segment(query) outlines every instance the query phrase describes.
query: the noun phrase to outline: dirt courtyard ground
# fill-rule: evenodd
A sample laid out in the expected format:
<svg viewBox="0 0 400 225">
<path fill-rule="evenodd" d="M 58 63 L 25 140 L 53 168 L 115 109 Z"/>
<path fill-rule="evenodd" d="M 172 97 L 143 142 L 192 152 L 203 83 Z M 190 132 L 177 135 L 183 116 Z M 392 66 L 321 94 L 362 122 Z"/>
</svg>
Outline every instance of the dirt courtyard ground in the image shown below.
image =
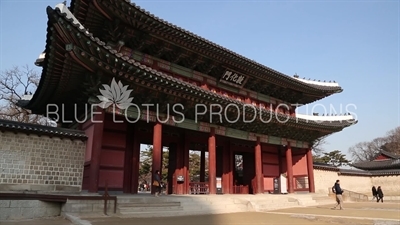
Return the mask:
<svg viewBox="0 0 400 225">
<path fill-rule="evenodd" d="M 332 205 L 308 207 L 303 207 L 263 212 L 250 212 L 212 215 L 188 216 L 156 218 L 128 218 L 110 217 L 84 218 L 89 224 L 96 225 L 157 225 L 185 225 L 189 224 L 198 225 L 261 225 L 281 225 L 285 224 L 314 225 L 400 225 L 400 203 L 380 203 L 369 202 L 365 203 L 347 203 L 344 210 L 332 210 Z M 68 221 L 61 218 L 56 219 L 51 219 L 31 220 L 12 222 L 0 222 L 1 225 L 48 225 L 52 224 L 57 225 L 68 225 L 73 224 Z"/>
</svg>

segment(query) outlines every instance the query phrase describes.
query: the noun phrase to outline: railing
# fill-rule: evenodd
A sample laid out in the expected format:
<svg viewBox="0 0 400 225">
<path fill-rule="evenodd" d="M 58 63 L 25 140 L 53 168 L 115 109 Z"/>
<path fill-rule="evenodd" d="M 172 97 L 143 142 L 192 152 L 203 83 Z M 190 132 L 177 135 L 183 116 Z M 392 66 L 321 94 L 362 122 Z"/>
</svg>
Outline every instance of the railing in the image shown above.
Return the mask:
<svg viewBox="0 0 400 225">
<path fill-rule="evenodd" d="M 309 187 L 308 176 L 301 175 L 303 176 L 295 176 L 293 177 L 294 191 L 308 191 L 309 189 Z"/>
<path fill-rule="evenodd" d="M 209 194 L 209 186 L 208 182 L 190 182 L 189 185 L 189 194 Z"/>
<path fill-rule="evenodd" d="M 367 195 L 344 189 L 343 188 L 343 193 L 342 195 L 344 199 L 344 200 L 357 201 L 367 201 L 369 200 L 368 195 Z M 332 188 L 328 188 L 329 196 L 334 195 L 336 194 L 332 192 Z"/>
<path fill-rule="evenodd" d="M 342 195 L 345 197 L 347 197 L 354 201 L 354 200 L 357 201 L 368 201 L 368 196 L 364 194 L 359 193 L 347 190 L 344 190 L 344 193 Z"/>
</svg>

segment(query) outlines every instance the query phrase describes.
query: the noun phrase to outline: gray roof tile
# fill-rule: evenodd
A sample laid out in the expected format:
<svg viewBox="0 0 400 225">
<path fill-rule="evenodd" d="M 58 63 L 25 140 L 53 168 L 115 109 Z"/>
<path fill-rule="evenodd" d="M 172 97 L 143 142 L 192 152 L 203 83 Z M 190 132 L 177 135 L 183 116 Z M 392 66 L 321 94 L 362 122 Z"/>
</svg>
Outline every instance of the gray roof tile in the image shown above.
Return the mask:
<svg viewBox="0 0 400 225">
<path fill-rule="evenodd" d="M 5 131 L 17 132 L 29 134 L 47 135 L 52 137 L 55 136 L 62 138 L 79 139 L 84 140 L 88 139 L 86 135 L 83 131 L 63 128 L 46 126 L 35 124 L 25 123 L 7 120 L 0 119 L 0 131 L 4 132 Z"/>
</svg>

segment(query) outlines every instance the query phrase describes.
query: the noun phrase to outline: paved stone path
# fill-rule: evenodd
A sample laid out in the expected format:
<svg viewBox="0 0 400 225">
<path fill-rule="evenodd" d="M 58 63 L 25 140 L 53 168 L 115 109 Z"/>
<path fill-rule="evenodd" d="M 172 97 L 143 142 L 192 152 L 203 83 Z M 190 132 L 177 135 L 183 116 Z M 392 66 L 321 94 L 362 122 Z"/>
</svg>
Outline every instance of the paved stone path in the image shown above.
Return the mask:
<svg viewBox="0 0 400 225">
<path fill-rule="evenodd" d="M 363 218 L 373 219 L 377 219 L 400 220 L 400 204 L 388 203 L 389 204 L 367 203 L 347 203 L 344 210 L 334 210 L 330 209 L 334 206 L 334 204 L 330 205 L 316 207 L 296 208 L 285 209 L 270 211 L 270 213 L 274 213 L 301 214 L 323 215 L 327 216 L 340 217 Z"/>
<path fill-rule="evenodd" d="M 72 225 L 74 224 L 64 218 L 58 217 L 56 218 L 37 219 L 28 220 L 10 221 L 0 221 L 0 225 Z"/>
<path fill-rule="evenodd" d="M 263 212 L 251 212 L 224 214 L 208 215 L 154 218 L 138 218 L 100 217 L 92 218 L 88 217 L 82 219 L 93 225 L 154 225 L 185 225 L 189 224 L 196 225 L 261 225 L 281 225 L 285 224 L 314 225 L 400 225 L 400 204 L 390 203 L 379 204 L 370 202 L 365 203 L 346 203 L 345 210 L 331 210 L 332 205 L 312 207 L 303 207 Z M 14 222 L 0 222 L 1 225 L 72 225 L 69 221 L 59 218 L 52 219 L 30 220 Z"/>
<path fill-rule="evenodd" d="M 161 218 L 132 218 L 128 219 L 114 218 L 105 218 L 91 219 L 90 222 L 94 225 L 107 225 L 111 224 L 126 225 L 133 225 L 131 224 L 140 225 L 189 225 L 187 224 L 196 225 L 259 225 L 264 224 L 266 225 L 271 224 L 278 225 L 291 224 L 296 225 L 300 224 L 319 225 L 352 225 L 350 224 L 359 225 L 374 225 L 371 221 L 350 220 L 348 219 L 334 223 L 328 218 L 317 218 L 295 217 L 286 215 L 272 214 L 253 212 L 247 212 L 243 213 L 223 214 L 212 215 L 192 216 Z"/>
</svg>

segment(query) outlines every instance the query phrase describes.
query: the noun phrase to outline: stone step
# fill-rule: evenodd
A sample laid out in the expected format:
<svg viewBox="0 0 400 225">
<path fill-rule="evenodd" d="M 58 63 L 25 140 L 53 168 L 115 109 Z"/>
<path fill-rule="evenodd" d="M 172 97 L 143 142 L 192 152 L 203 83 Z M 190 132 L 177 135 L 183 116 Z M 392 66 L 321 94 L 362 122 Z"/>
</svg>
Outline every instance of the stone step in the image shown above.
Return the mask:
<svg viewBox="0 0 400 225">
<path fill-rule="evenodd" d="M 253 204 L 260 205 L 266 204 L 273 205 L 288 204 L 298 204 L 298 201 L 297 200 L 289 201 L 287 201 L 273 202 L 266 200 L 262 201 L 252 201 Z"/>
<path fill-rule="evenodd" d="M 180 201 L 175 199 L 169 198 L 158 197 L 160 198 L 153 197 L 155 198 L 122 198 L 118 198 L 118 203 L 151 203 L 168 202 L 175 202 Z"/>
<path fill-rule="evenodd" d="M 239 210 L 235 211 L 229 210 L 201 210 L 199 211 L 178 211 L 158 212 L 134 212 L 122 214 L 121 213 L 120 217 L 125 218 L 141 218 L 162 217 L 170 217 L 181 216 L 196 215 L 217 214 L 223 214 L 237 212 L 243 212 Z"/>
<path fill-rule="evenodd" d="M 117 207 L 139 207 L 143 208 L 156 207 L 166 207 L 175 206 L 179 206 L 182 204 L 179 202 L 161 202 L 143 203 L 132 203 L 128 202 L 130 203 L 118 203 Z"/>
<path fill-rule="evenodd" d="M 172 210 L 168 211 L 135 211 L 123 212 L 119 213 L 119 217 L 126 218 L 132 217 L 135 218 L 144 218 L 159 217 L 174 216 L 182 214 L 183 211 L 181 210 Z"/>
<path fill-rule="evenodd" d="M 281 208 L 284 207 L 298 207 L 299 205 L 300 204 L 290 203 L 282 203 L 280 204 L 267 204 L 257 205 L 257 208 L 260 209 L 265 209 L 277 207 Z"/>
<path fill-rule="evenodd" d="M 197 206 L 195 205 L 200 205 L 200 206 L 204 205 L 221 206 L 229 204 L 236 204 L 230 201 L 224 201 L 226 202 L 221 201 L 219 202 L 181 202 L 181 205 L 188 206 L 193 205 Z"/>
<path fill-rule="evenodd" d="M 183 210 L 183 207 L 179 206 L 175 206 L 165 207 L 160 206 L 158 207 L 120 207 L 118 208 L 118 212 L 121 214 L 126 214 L 140 212 L 154 212 L 179 211 Z"/>
<path fill-rule="evenodd" d="M 189 211 L 206 210 L 242 210 L 246 210 L 249 208 L 245 205 L 232 204 L 228 204 L 226 205 L 220 205 L 216 206 L 210 205 L 197 205 L 199 206 L 191 205 L 184 205 L 182 206 L 185 211 Z"/>
</svg>

